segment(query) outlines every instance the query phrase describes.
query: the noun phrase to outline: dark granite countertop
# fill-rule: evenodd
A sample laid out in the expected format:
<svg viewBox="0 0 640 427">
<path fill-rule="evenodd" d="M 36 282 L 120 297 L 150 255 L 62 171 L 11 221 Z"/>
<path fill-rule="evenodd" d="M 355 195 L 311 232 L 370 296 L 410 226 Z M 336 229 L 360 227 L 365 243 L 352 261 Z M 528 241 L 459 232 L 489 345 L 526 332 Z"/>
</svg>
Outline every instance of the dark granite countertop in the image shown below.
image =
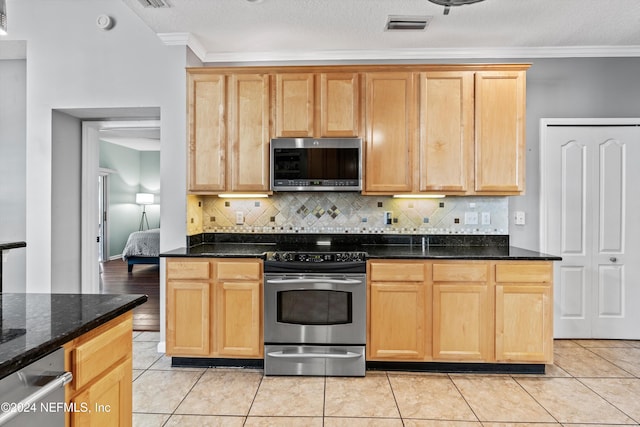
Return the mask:
<svg viewBox="0 0 640 427">
<path fill-rule="evenodd" d="M 539 252 L 510 246 L 508 242 L 508 236 L 478 236 L 474 235 L 436 236 L 429 236 L 427 245 L 422 249 L 421 240 L 422 236 L 400 235 L 347 235 L 226 235 L 198 237 L 189 241 L 192 245 L 161 253 L 160 257 L 209 257 L 220 258 L 229 257 L 266 258 L 266 252 L 279 251 L 324 252 L 333 251 L 365 251 L 368 259 L 465 259 L 558 261 L 560 257 Z M 330 245 L 318 245 L 318 241 L 330 241 Z"/>
<path fill-rule="evenodd" d="M 35 361 L 77 337 L 123 314 L 144 303 L 147 299 L 147 295 L 110 295 L 88 294 L 49 294 L 5 293 L 0 295 L 0 379 Z"/>
<path fill-rule="evenodd" d="M 0 241 L 0 251 L 18 248 L 25 247 L 26 247 L 26 242 L 22 241 L 14 241 L 10 242 L 4 241 Z"/>
</svg>

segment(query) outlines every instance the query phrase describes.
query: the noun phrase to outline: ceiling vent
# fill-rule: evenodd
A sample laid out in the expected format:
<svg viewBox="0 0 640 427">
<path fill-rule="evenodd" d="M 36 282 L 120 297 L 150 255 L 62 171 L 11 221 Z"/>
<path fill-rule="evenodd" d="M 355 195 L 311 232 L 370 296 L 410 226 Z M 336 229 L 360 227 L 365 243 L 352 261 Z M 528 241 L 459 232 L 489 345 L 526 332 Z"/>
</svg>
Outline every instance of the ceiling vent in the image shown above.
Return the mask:
<svg viewBox="0 0 640 427">
<path fill-rule="evenodd" d="M 450 7 L 466 5 L 480 2 L 485 0 L 427 0 L 435 4 L 437 4 L 445 7 L 444 12 L 445 15 L 449 15 Z"/>
<path fill-rule="evenodd" d="M 171 7 L 169 3 L 165 0 L 138 0 L 141 5 L 146 8 L 167 8 Z"/>
<path fill-rule="evenodd" d="M 387 23 L 385 27 L 385 31 L 424 31 L 433 17 L 431 16 L 406 16 L 390 15 L 388 18 Z"/>
</svg>

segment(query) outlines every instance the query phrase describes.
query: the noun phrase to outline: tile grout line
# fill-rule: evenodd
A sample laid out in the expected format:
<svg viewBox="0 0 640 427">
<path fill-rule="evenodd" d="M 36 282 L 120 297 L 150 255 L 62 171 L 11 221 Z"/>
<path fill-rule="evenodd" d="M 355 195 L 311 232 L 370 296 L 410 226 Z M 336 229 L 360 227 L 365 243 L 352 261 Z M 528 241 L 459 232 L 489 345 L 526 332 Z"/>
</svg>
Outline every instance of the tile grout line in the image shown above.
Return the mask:
<svg viewBox="0 0 640 427">
<path fill-rule="evenodd" d="M 451 382 L 454 387 L 473 414 L 476 418 L 476 420 L 481 424 L 479 425 L 484 426 L 484 422 L 480 420 L 476 412 L 470 404 L 457 385 L 454 380 L 451 376 L 451 374 L 447 374 L 447 377 Z"/>
<path fill-rule="evenodd" d="M 400 417 L 400 421 L 404 427 L 405 423 L 404 418 L 400 409 L 396 395 L 390 379 L 388 371 L 385 371 L 385 375 L 391 391 L 394 401 L 396 405 L 396 408 Z"/>
<path fill-rule="evenodd" d="M 535 402 L 558 424 L 561 425 L 563 424 L 540 402 L 519 382 L 517 377 L 511 376 L 512 380 Z M 576 379 L 572 375 L 571 379 L 572 378 Z M 542 379 L 545 380 L 544 376 Z M 539 381 L 540 377 L 538 377 Z M 534 379 L 536 378 L 531 378 Z"/>
<path fill-rule="evenodd" d="M 637 424 L 640 423 L 640 420 L 637 420 L 633 417 L 628 414 L 616 405 L 607 399 L 595 390 L 593 389 L 587 384 L 582 381 L 582 377 L 576 377 L 575 379 L 584 386 L 610 405 L 615 408 L 621 413 Z M 595 378 L 598 379 L 608 380 L 613 379 L 610 377 L 603 378 Z M 619 378 L 622 379 L 635 379 L 633 378 Z"/>
<path fill-rule="evenodd" d="M 262 375 L 259 382 L 257 387 L 246 414 L 242 425 L 245 426 L 248 420 L 249 415 L 254 404 L 261 386 L 263 381 L 265 377 L 263 369 Z"/>
</svg>

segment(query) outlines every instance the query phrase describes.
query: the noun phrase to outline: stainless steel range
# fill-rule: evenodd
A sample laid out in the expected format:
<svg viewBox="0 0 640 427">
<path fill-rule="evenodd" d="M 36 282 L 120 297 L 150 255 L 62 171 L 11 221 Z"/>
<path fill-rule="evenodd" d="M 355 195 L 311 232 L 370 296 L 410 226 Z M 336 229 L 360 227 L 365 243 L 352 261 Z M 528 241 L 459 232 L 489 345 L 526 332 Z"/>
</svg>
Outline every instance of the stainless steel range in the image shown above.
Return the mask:
<svg viewBox="0 0 640 427">
<path fill-rule="evenodd" d="M 366 310 L 366 254 L 362 252 L 321 252 L 268 252 L 264 267 L 265 274 L 264 287 L 264 329 L 265 353 L 264 372 L 268 375 L 365 376 Z"/>
</svg>

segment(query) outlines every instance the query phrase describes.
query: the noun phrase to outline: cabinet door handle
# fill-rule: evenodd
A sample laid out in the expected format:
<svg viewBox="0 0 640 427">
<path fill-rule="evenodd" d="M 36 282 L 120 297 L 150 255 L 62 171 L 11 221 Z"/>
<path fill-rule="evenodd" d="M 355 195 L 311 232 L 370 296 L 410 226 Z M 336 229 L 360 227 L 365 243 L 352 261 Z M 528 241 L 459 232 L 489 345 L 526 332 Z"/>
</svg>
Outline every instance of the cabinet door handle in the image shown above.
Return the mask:
<svg viewBox="0 0 640 427">
<path fill-rule="evenodd" d="M 615 257 L 610 257 L 609 259 L 612 263 L 616 263 L 617 262 L 617 258 Z"/>
</svg>

